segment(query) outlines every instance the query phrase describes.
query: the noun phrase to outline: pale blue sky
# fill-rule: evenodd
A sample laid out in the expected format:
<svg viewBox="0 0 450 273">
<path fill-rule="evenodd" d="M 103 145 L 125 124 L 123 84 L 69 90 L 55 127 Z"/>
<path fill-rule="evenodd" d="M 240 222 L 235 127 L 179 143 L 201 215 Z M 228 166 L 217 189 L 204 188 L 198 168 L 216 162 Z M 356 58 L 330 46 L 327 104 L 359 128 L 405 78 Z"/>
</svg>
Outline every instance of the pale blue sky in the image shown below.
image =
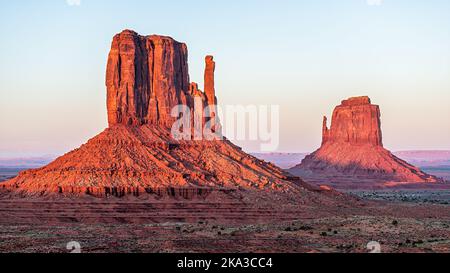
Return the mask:
<svg viewBox="0 0 450 273">
<path fill-rule="evenodd" d="M 161 34 L 168 35 L 188 45 L 191 80 L 202 84 L 203 63 L 205 54 L 214 54 L 217 64 L 217 94 L 220 104 L 279 104 L 281 109 L 281 140 L 280 151 L 301 152 L 315 150 L 320 144 L 322 115 L 331 115 L 332 108 L 346 97 L 357 95 L 369 95 L 373 102 L 381 106 L 385 146 L 393 150 L 416 149 L 450 149 L 450 1 L 446 0 L 385 0 L 381 6 L 369 6 L 366 0 L 254 1 L 157 1 L 81 0 L 81 6 L 69 6 L 65 0 L 32 0 L 14 1 L 0 0 L 0 156 L 59 154 L 77 147 L 106 127 L 106 118 L 104 76 L 107 56 L 113 35 L 125 28 L 133 29 L 142 34 Z M 257 150 L 255 143 L 238 143 L 251 152 Z"/>
</svg>

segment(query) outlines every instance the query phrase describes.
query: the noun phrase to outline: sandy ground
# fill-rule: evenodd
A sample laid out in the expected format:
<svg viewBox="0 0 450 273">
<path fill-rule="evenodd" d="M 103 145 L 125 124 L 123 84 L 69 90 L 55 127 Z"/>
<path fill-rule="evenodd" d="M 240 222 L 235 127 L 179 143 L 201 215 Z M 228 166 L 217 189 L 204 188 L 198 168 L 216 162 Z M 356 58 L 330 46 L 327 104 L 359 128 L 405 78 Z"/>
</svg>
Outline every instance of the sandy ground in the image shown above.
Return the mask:
<svg viewBox="0 0 450 273">
<path fill-rule="evenodd" d="M 364 199 L 373 200 L 387 201 L 392 202 L 399 202 L 417 204 L 433 204 L 450 205 L 450 190 L 415 190 L 386 190 L 366 191 L 362 190 L 352 191 L 347 192 L 356 195 Z"/>
<path fill-rule="evenodd" d="M 198 200 L 189 202 L 146 199 L 142 200 L 126 199 L 65 199 L 61 200 L 43 199 L 16 199 L 0 195 L 0 252 L 45 253 L 49 252 L 66 253 L 68 242 L 77 241 L 84 253 L 129 253 L 188 252 L 201 253 L 280 252 L 284 253 L 325 252 L 369 252 L 366 245 L 372 241 L 379 242 L 382 252 L 450 252 L 450 190 L 413 190 L 359 191 L 348 192 L 365 200 L 354 206 L 334 207 L 305 207 L 301 205 L 292 207 L 268 206 L 228 202 L 217 203 Z"/>
<path fill-rule="evenodd" d="M 0 251 L 5 252 L 68 252 L 66 246 L 69 241 L 76 241 L 80 243 L 82 252 L 95 253 L 93 252 L 158 253 L 164 252 L 175 253 L 207 252 L 212 253 L 221 252 L 232 253 L 249 252 L 260 253 L 281 252 L 285 253 L 324 252 L 368 252 L 367 245 L 370 241 L 379 241 L 382 252 L 450 252 L 450 220 L 424 219 L 360 216 L 343 218 L 339 217 L 292 221 L 278 224 L 242 225 L 188 224 L 99 224 L 89 225 L 83 224 L 73 225 L 1 225 L 0 230 Z"/>
<path fill-rule="evenodd" d="M 300 206 L 288 208 L 260 207 L 239 203 L 182 202 L 176 203 L 163 201 L 159 202 L 134 200 L 66 200 L 57 202 L 50 200 L 10 200 L 0 199 L 0 252 L 69 252 L 66 247 L 69 242 L 75 241 L 80 244 L 82 252 L 90 253 L 143 252 L 147 253 L 172 252 L 216 253 L 265 252 L 299 253 L 310 252 L 368 252 L 367 244 L 372 241 L 379 242 L 382 252 L 450 252 L 450 205 L 427 205 L 415 203 L 387 203 L 383 201 L 371 201 L 357 207 L 327 208 L 321 209 Z"/>
</svg>

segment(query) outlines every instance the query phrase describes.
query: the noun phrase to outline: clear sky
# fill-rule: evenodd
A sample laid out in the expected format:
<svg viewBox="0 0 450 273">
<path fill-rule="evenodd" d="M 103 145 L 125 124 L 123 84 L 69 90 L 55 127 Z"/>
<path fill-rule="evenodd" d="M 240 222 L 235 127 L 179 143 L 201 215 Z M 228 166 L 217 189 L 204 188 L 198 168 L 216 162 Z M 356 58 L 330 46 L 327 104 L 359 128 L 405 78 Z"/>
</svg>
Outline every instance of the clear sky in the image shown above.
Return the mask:
<svg viewBox="0 0 450 273">
<path fill-rule="evenodd" d="M 82 0 L 70 0 L 71 5 L 65 0 L 30 0 L 14 1 L 0 0 L 0 157 L 26 155 L 60 154 L 75 148 L 107 127 L 106 115 L 104 78 L 107 56 L 113 35 L 126 28 L 133 29 L 141 34 L 165 34 L 188 44 L 191 80 L 202 85 L 205 54 L 213 54 L 217 63 L 216 88 L 220 104 L 279 104 L 281 111 L 281 152 L 309 152 L 319 147 L 321 139 L 322 116 L 331 114 L 333 108 L 344 98 L 357 95 L 369 95 L 373 102 L 381 106 L 385 147 L 394 150 L 417 149 L 450 149 L 450 0 L 383 0 L 380 5 L 369 5 L 367 0 L 307 0 L 278 1 L 268 0 L 202 1 Z M 257 145 L 239 142 L 248 151 L 257 151 Z"/>
</svg>

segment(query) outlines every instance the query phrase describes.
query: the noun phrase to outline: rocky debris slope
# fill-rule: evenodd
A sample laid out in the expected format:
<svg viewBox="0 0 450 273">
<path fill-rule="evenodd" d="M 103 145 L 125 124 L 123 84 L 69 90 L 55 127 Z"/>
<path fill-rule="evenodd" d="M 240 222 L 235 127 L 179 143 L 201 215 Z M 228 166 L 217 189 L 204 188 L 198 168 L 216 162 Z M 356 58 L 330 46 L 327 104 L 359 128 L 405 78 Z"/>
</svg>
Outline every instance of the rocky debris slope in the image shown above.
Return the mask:
<svg viewBox="0 0 450 273">
<path fill-rule="evenodd" d="M 195 195 L 207 195 L 213 190 L 220 190 L 224 191 L 233 190 L 250 189 L 270 191 L 292 191 L 295 187 L 285 181 L 290 179 L 288 175 L 280 169 L 269 163 L 265 163 L 245 153 L 228 141 L 175 141 L 171 139 L 170 132 L 152 126 L 146 125 L 135 127 L 117 125 L 107 129 L 84 145 L 77 149 L 57 159 L 43 168 L 22 172 L 19 176 L 3 185 L 4 187 L 15 188 L 31 193 L 39 193 L 44 192 L 78 194 L 88 194 L 100 197 L 110 195 L 120 197 L 128 194 L 137 195 L 148 193 L 156 193 L 160 195 L 169 195 L 187 198 L 191 198 Z"/>
<path fill-rule="evenodd" d="M 380 109 L 378 105 L 373 105 L 368 97 L 357 97 L 342 101 L 342 104 L 336 107 L 333 113 L 331 128 L 327 127 L 327 118 L 324 116 L 322 146 L 315 152 L 304 159 L 301 164 L 289 170 L 294 174 L 300 175 L 310 181 L 332 185 L 339 188 L 366 186 L 373 186 L 379 181 L 382 186 L 396 185 L 400 183 L 429 183 L 438 182 L 439 179 L 423 172 L 418 168 L 411 165 L 395 156 L 383 147 L 380 117 Z"/>
</svg>

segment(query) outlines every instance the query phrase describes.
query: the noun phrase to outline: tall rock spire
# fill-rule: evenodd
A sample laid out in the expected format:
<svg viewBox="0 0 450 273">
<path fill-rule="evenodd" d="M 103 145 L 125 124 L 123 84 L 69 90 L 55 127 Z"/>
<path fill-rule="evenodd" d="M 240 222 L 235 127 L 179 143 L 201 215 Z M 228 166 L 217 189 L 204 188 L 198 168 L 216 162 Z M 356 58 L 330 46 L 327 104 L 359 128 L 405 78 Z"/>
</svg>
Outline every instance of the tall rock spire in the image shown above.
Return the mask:
<svg viewBox="0 0 450 273">
<path fill-rule="evenodd" d="M 208 105 L 212 105 L 216 104 L 215 87 L 215 67 L 216 65 L 214 61 L 213 56 L 209 55 L 205 57 L 205 63 L 204 84 L 204 89 L 208 104 Z"/>
<path fill-rule="evenodd" d="M 330 136 L 330 132 L 328 128 L 327 123 L 328 120 L 326 116 L 323 117 L 323 118 L 322 141 L 322 145 L 323 145 L 327 142 L 328 142 Z"/>
<path fill-rule="evenodd" d="M 205 63 L 204 84 L 204 89 L 206 98 L 206 102 L 210 112 L 206 114 L 211 118 L 209 118 L 212 131 L 216 131 L 220 128 L 218 128 L 217 115 L 217 101 L 215 93 L 215 63 L 212 56 L 208 55 L 205 59 Z"/>
</svg>

